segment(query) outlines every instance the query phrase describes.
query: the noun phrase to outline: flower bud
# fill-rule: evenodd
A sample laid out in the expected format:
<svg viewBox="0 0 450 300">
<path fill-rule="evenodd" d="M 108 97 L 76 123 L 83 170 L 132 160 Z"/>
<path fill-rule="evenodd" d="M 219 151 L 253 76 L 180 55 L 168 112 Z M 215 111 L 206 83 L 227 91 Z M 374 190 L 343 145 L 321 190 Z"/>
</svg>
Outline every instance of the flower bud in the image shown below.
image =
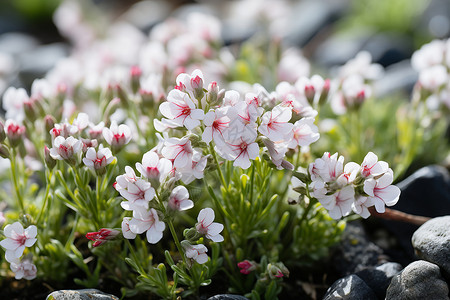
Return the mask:
<svg viewBox="0 0 450 300">
<path fill-rule="evenodd" d="M 5 124 L 5 127 L 6 135 L 8 138 L 12 147 L 15 147 L 19 145 L 22 141 L 23 137 L 25 133 L 25 127 L 19 124 L 13 120 L 12 119 L 8 119 Z"/>
<path fill-rule="evenodd" d="M 312 85 L 306 85 L 304 91 L 305 97 L 306 95 L 307 100 L 311 106 L 314 104 L 315 90 L 314 86 Z"/>
<path fill-rule="evenodd" d="M 199 236 L 196 229 L 194 228 L 184 229 L 183 236 L 189 241 L 193 241 L 197 240 Z"/>
<path fill-rule="evenodd" d="M 326 79 L 323 86 L 321 94 L 319 100 L 319 106 L 323 105 L 326 101 L 327 100 L 330 88 L 330 79 Z"/>
<path fill-rule="evenodd" d="M 51 115 L 46 115 L 44 118 L 44 120 L 46 132 L 49 132 L 53 129 L 56 122 L 56 119 Z"/>
<path fill-rule="evenodd" d="M 94 241 L 93 247 L 97 247 L 105 243 L 109 240 L 112 240 L 116 238 L 121 232 L 117 230 L 111 229 L 103 228 L 98 232 L 90 232 L 86 234 L 86 238 L 90 239 L 90 240 Z"/>
<path fill-rule="evenodd" d="M 193 79 L 192 77 L 190 82 L 194 92 L 194 97 L 199 100 L 203 98 L 204 93 L 203 88 L 203 79 L 199 76 L 198 75 L 194 78 Z"/>
<path fill-rule="evenodd" d="M 240 267 L 240 273 L 245 274 L 247 274 L 246 275 L 255 270 L 256 270 L 257 264 L 253 261 L 245 260 L 241 262 L 240 261 L 237 265 L 239 269 Z"/>
<path fill-rule="evenodd" d="M 29 100 L 24 102 L 23 105 L 23 107 L 25 115 L 29 121 L 33 122 L 35 121 L 37 116 L 33 103 L 32 99 L 30 98 Z"/>
<path fill-rule="evenodd" d="M 281 278 L 285 276 L 287 277 L 289 276 L 289 272 L 287 268 L 281 263 L 277 263 L 273 264 L 269 263 L 267 266 L 267 272 L 269 276 L 270 279 Z"/>
<path fill-rule="evenodd" d="M 4 144 L 0 144 L 0 156 L 4 158 L 8 158 L 10 157 L 10 153 L 8 149 Z"/>
<path fill-rule="evenodd" d="M 139 66 L 132 66 L 130 70 L 130 76 L 131 88 L 133 93 L 137 93 L 139 91 L 140 85 L 140 78 L 142 74 L 142 71 Z"/>
<path fill-rule="evenodd" d="M 0 143 L 2 143 L 5 139 L 6 137 L 4 125 L 0 120 Z"/>
<path fill-rule="evenodd" d="M 56 164 L 56 160 L 55 160 L 51 157 L 49 148 L 46 145 L 44 148 L 44 159 L 47 166 L 51 171 L 55 166 Z"/>
<path fill-rule="evenodd" d="M 121 101 L 120 103 L 122 104 L 123 108 L 127 109 L 129 106 L 130 100 L 127 94 L 123 88 L 118 84 L 115 87 L 115 91 L 117 95 L 120 99 Z"/>
</svg>

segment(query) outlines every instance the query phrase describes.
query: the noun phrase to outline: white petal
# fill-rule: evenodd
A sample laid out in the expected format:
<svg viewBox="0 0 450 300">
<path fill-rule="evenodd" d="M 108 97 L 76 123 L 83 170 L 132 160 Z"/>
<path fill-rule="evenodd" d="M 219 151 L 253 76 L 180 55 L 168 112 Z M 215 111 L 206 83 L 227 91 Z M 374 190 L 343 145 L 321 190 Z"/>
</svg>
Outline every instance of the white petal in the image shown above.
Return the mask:
<svg viewBox="0 0 450 300">
<path fill-rule="evenodd" d="M 203 223 L 204 226 L 207 227 L 212 223 L 215 217 L 214 211 L 210 208 L 203 208 L 199 213 L 197 220 L 199 223 Z"/>
<path fill-rule="evenodd" d="M 223 230 L 224 226 L 223 224 L 217 223 L 215 222 L 208 226 L 208 235 L 214 236 L 217 235 Z"/>
<path fill-rule="evenodd" d="M 147 232 L 146 234 L 148 242 L 152 244 L 155 244 L 160 241 L 163 235 L 164 234 L 160 231 L 156 230 L 155 226 L 152 226 Z"/>
</svg>

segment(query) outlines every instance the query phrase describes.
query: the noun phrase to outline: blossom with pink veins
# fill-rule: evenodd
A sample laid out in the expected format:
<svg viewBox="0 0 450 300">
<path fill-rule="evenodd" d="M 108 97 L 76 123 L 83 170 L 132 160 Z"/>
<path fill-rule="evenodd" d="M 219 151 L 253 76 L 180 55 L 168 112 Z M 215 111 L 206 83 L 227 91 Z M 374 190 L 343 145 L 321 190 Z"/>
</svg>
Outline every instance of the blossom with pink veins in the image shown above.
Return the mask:
<svg viewBox="0 0 450 300">
<path fill-rule="evenodd" d="M 26 258 L 21 261 L 19 259 L 15 259 L 15 260 L 11 262 L 10 267 L 11 271 L 15 273 L 15 279 L 18 280 L 23 279 L 21 278 L 28 280 L 32 280 L 36 278 L 37 270 L 36 266 L 32 263 L 30 259 Z"/>
<path fill-rule="evenodd" d="M 378 159 L 377 155 L 372 152 L 369 152 L 365 157 L 361 165 L 360 174 L 364 177 L 366 178 L 370 176 L 377 176 L 382 174 L 388 171 L 389 167 L 387 163 L 383 161 L 378 161 Z"/>
<path fill-rule="evenodd" d="M 126 188 L 120 189 L 119 191 L 120 195 L 128 201 L 122 201 L 121 204 L 122 208 L 126 210 L 134 210 L 138 208 L 142 207 L 147 209 L 149 202 L 156 196 L 155 190 L 148 181 L 143 179 L 139 178 L 134 182 L 128 182 Z"/>
<path fill-rule="evenodd" d="M 50 155 L 53 159 L 58 160 L 63 160 L 72 159 L 74 155 L 81 151 L 82 145 L 82 141 L 78 140 L 71 136 L 66 139 L 61 136 L 57 136 L 53 142 L 53 146 L 50 150 Z"/>
<path fill-rule="evenodd" d="M 101 145 L 98 151 L 97 151 L 92 147 L 88 148 L 87 152 L 86 153 L 86 157 L 83 158 L 83 163 L 89 168 L 95 170 L 99 170 L 104 168 L 112 162 L 115 158 L 112 154 L 111 150 L 108 148 L 103 148 Z"/>
<path fill-rule="evenodd" d="M 229 90 L 225 92 L 225 93 L 223 101 L 223 106 L 234 106 L 238 103 L 240 102 L 240 93 L 234 90 Z"/>
<path fill-rule="evenodd" d="M 396 204 L 399 198 L 400 194 L 400 190 L 397 186 L 391 185 L 393 181 L 393 171 L 389 168 L 382 176 L 377 179 L 372 178 L 368 179 L 364 182 L 364 191 L 368 196 L 369 200 L 373 202 L 378 213 L 385 213 L 385 206 L 392 206 Z"/>
<path fill-rule="evenodd" d="M 103 129 L 105 126 L 105 124 L 102 120 L 101 122 L 97 124 L 97 125 L 93 123 L 89 123 L 89 126 L 88 133 L 91 139 L 100 139 L 103 135 Z"/>
<path fill-rule="evenodd" d="M 185 186 L 176 186 L 172 191 L 169 197 L 169 203 L 168 201 L 169 206 L 171 209 L 181 211 L 189 209 L 193 207 L 194 205 L 193 201 L 189 199 L 189 193 Z"/>
<path fill-rule="evenodd" d="M 320 138 L 320 134 L 318 132 L 318 127 L 314 123 L 314 118 L 302 118 L 294 123 L 291 133 L 291 138 L 287 145 L 287 148 L 294 149 L 298 146 L 302 147 L 306 147 L 315 142 Z"/>
<path fill-rule="evenodd" d="M 128 185 L 129 182 L 136 182 L 138 178 L 137 178 L 134 170 L 129 166 L 125 166 L 125 174 L 117 176 L 116 178 L 116 182 L 113 185 L 113 186 L 119 193 L 122 189 L 126 189 Z"/>
<path fill-rule="evenodd" d="M 330 182 L 336 180 L 343 172 L 343 166 L 344 156 L 338 156 L 338 152 L 332 155 L 326 151 L 322 157 L 315 160 L 315 162 L 309 165 L 309 173 L 313 181 L 319 178 L 325 182 Z"/>
<path fill-rule="evenodd" d="M 213 140 L 216 145 L 220 145 L 224 144 L 227 137 L 226 133 L 232 119 L 236 118 L 236 110 L 232 107 L 222 107 L 214 110 L 209 111 L 205 116 L 203 121 L 205 128 L 202 135 L 202 139 L 205 143 L 209 144 Z"/>
<path fill-rule="evenodd" d="M 352 209 L 352 205 L 355 199 L 355 192 L 353 186 L 348 185 L 339 190 L 331 195 L 327 195 L 319 199 L 319 202 L 327 209 L 329 214 L 331 218 L 336 219 L 340 219 L 341 217 L 349 215 Z"/>
<path fill-rule="evenodd" d="M 76 134 L 78 131 L 77 127 L 65 122 L 57 124 L 54 124 L 54 126 L 49 132 L 53 141 L 56 137 L 61 136 L 67 138 Z"/>
<path fill-rule="evenodd" d="M 357 163 L 353 162 L 349 162 L 344 166 L 344 170 L 342 174 L 336 179 L 336 182 L 340 188 L 341 187 L 354 183 L 353 182 L 356 178 L 361 168 Z"/>
<path fill-rule="evenodd" d="M 113 149 L 119 149 L 130 142 L 132 135 L 130 128 L 127 125 L 123 124 L 119 125 L 114 121 L 113 120 L 109 128 L 103 128 L 103 136 L 105 140 L 108 144 L 112 146 Z"/>
<path fill-rule="evenodd" d="M 194 150 L 192 157 L 192 163 L 190 164 L 188 163 L 185 167 L 181 168 L 177 168 L 177 172 L 181 174 L 181 179 L 183 183 L 188 184 L 195 180 L 196 179 L 202 179 L 204 176 L 204 171 L 206 167 L 207 163 L 208 156 L 204 156 L 203 157 L 202 152 Z"/>
<path fill-rule="evenodd" d="M 352 205 L 352 210 L 357 214 L 366 219 L 370 216 L 370 212 L 369 212 L 368 208 L 374 205 L 374 203 L 371 198 L 362 196 L 358 196 Z"/>
<path fill-rule="evenodd" d="M 156 210 L 153 207 L 149 210 L 142 208 L 133 210 L 133 218 L 129 222 L 129 227 L 132 233 L 139 234 L 146 232 L 146 236 L 149 243 L 156 244 L 162 238 L 165 227 L 165 222 L 160 221 Z"/>
<path fill-rule="evenodd" d="M 200 125 L 200 120 L 203 120 L 204 116 L 203 110 L 197 109 L 195 104 L 190 98 L 188 94 L 176 89 L 170 91 L 167 97 L 167 101 L 162 103 L 159 107 L 159 109 L 162 115 L 178 125 L 179 126 L 185 126 L 189 130 L 193 129 Z"/>
<path fill-rule="evenodd" d="M 124 238 L 128 239 L 132 239 L 136 238 L 136 234 L 131 231 L 130 228 L 129 221 L 133 218 L 128 217 L 124 217 L 122 222 L 121 224 L 122 234 Z"/>
<path fill-rule="evenodd" d="M 198 244 L 196 245 L 192 245 L 184 246 L 185 249 L 185 253 L 186 257 L 195 260 L 197 263 L 202 264 L 207 262 L 208 261 L 208 257 L 206 253 L 208 251 L 206 247 L 202 244 Z"/>
<path fill-rule="evenodd" d="M 278 142 L 283 141 L 288 134 L 292 131 L 293 124 L 289 122 L 292 116 L 292 111 L 290 108 L 281 106 L 275 106 L 271 111 L 267 112 L 263 115 L 261 119 L 261 123 L 258 129 L 259 132 L 267 137 L 274 142 Z"/>
<path fill-rule="evenodd" d="M 215 242 L 221 242 L 225 239 L 220 234 L 224 227 L 223 224 L 213 222 L 215 217 L 214 211 L 210 208 L 204 208 L 199 212 L 197 220 L 196 228 L 197 232 L 203 235 L 207 238 Z"/>
<path fill-rule="evenodd" d="M 160 157 L 156 152 L 151 150 L 144 154 L 142 159 L 142 163 L 136 163 L 136 167 L 137 171 L 141 173 L 141 175 L 149 179 L 155 179 L 161 182 L 163 182 L 169 173 L 172 169 L 172 162 L 164 157 Z"/>
<path fill-rule="evenodd" d="M 164 157 L 168 159 L 173 161 L 173 167 L 178 168 L 182 168 L 192 161 L 193 149 L 190 140 L 186 136 L 180 139 L 178 138 L 169 138 L 165 140 L 164 145 L 161 152 Z"/>
<path fill-rule="evenodd" d="M 30 247 L 34 245 L 37 240 L 36 238 L 37 232 L 37 228 L 35 225 L 31 225 L 25 229 L 20 222 L 16 222 L 5 226 L 4 230 L 4 234 L 7 238 L 1 241 L 0 240 L 0 244 L 5 250 L 5 257 L 8 262 L 11 262 L 21 257 L 26 247 Z"/>
<path fill-rule="evenodd" d="M 237 167 L 238 166 L 244 169 L 248 169 L 251 164 L 250 160 L 256 159 L 259 155 L 259 145 L 255 142 L 256 138 L 256 134 L 248 131 L 241 131 L 241 136 L 234 140 L 229 142 L 223 146 L 214 146 L 219 155 L 228 160 L 234 160 L 233 166 Z"/>
</svg>

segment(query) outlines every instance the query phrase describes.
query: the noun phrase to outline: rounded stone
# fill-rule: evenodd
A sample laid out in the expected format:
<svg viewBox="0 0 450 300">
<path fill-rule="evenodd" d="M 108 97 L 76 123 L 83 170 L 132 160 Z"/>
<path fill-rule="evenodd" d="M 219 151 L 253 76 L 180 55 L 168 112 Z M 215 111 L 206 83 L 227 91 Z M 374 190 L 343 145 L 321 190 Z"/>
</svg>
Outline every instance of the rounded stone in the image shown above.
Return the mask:
<svg viewBox="0 0 450 300">
<path fill-rule="evenodd" d="M 83 289 L 79 290 L 61 290 L 53 292 L 47 296 L 46 300 L 119 300 L 119 298 L 113 295 L 102 292 L 96 289 Z"/>
<path fill-rule="evenodd" d="M 420 261 L 416 261 L 410 264 L 399 274 L 393 278 L 387 290 L 386 296 L 386 300 L 399 300 L 420 299 L 449 300 L 449 295 L 448 297 L 449 289 L 447 284 L 443 279 L 438 266 L 432 263 L 421 260 Z"/>
<path fill-rule="evenodd" d="M 324 300 L 344 299 L 347 300 L 377 300 L 378 298 L 374 292 L 359 276 L 353 274 L 337 280 L 327 291 L 323 299 Z"/>
<path fill-rule="evenodd" d="M 247 298 L 243 296 L 231 294 L 220 294 L 213 296 L 207 299 L 208 300 L 246 300 Z"/>
<path fill-rule="evenodd" d="M 431 262 L 439 266 L 448 274 L 450 274 L 450 216 L 440 217 L 434 218 L 424 224 L 417 230 L 415 232 L 412 237 L 412 244 L 418 257 Z"/>
</svg>

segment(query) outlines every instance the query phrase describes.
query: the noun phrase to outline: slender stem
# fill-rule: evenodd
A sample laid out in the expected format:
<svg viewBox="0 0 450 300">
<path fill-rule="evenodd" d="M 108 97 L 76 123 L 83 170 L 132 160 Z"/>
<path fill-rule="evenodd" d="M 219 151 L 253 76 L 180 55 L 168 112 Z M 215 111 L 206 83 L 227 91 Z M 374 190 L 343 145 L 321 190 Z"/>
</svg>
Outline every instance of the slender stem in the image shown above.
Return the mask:
<svg viewBox="0 0 450 300">
<path fill-rule="evenodd" d="M 222 187 L 223 185 L 225 189 L 228 193 L 228 185 L 227 185 L 223 174 L 218 160 L 217 157 L 216 153 L 211 143 L 210 146 L 210 152 L 212 155 L 215 162 L 217 166 L 217 170 L 219 175 L 220 181 L 221 179 Z"/>
<path fill-rule="evenodd" d="M 126 243 L 127 243 L 128 247 L 130 250 L 131 255 L 135 263 L 139 268 L 139 271 L 138 271 L 141 275 L 146 273 L 142 266 L 139 264 L 140 260 L 139 260 L 133 247 L 128 239 L 125 239 Z"/>
<path fill-rule="evenodd" d="M 11 165 L 11 173 L 15 190 L 15 191 L 20 209 L 21 210 L 24 215 L 25 213 L 24 202 L 19 186 L 17 179 L 17 168 L 16 170 L 17 165 L 16 156 L 16 152 L 14 148 L 12 148 L 12 152 L 10 161 Z"/>
<path fill-rule="evenodd" d="M 431 219 L 431 218 L 427 217 L 419 216 L 406 213 L 396 210 L 387 208 L 385 209 L 385 213 L 378 213 L 375 209 L 374 207 L 370 207 L 369 209 L 368 207 L 370 214 L 380 218 L 397 221 L 405 222 L 417 225 L 421 225 Z"/>
<path fill-rule="evenodd" d="M 168 220 L 167 222 L 173 238 L 177 248 L 179 252 L 182 257 L 184 263 L 187 265 L 185 259 L 185 257 L 183 253 L 181 244 L 180 243 L 175 230 L 173 224 L 171 220 Z"/>
<path fill-rule="evenodd" d="M 42 218 L 43 213 L 48 201 L 51 184 L 52 175 L 52 171 L 50 170 L 49 169 L 48 176 L 46 176 L 46 189 L 42 206 L 36 222 L 38 224 L 40 224 L 41 216 Z"/>
<path fill-rule="evenodd" d="M 252 204 L 253 202 L 253 195 L 254 185 L 255 169 L 255 162 L 256 164 L 255 160 L 252 164 L 251 176 L 250 193 L 250 197 L 249 199 Z"/>
<path fill-rule="evenodd" d="M 73 224 L 71 232 L 67 241 L 65 245 L 65 249 L 68 250 L 70 249 L 70 244 L 72 244 L 74 240 L 74 236 L 76 231 L 79 219 L 79 213 L 77 212 L 75 216 L 74 224 Z"/>
</svg>

